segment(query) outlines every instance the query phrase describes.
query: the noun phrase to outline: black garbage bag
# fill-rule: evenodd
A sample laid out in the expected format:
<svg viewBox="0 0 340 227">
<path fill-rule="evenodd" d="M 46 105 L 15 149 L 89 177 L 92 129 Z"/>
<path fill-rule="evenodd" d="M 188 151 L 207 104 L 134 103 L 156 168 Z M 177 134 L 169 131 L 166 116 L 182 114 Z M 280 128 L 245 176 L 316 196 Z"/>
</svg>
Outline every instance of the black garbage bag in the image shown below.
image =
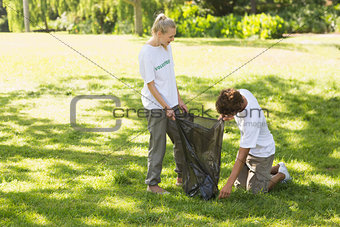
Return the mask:
<svg viewBox="0 0 340 227">
<path fill-rule="evenodd" d="M 218 193 L 218 185 L 220 170 L 221 154 L 222 140 L 223 142 L 224 122 L 221 120 L 212 119 L 189 114 L 183 114 L 179 115 L 176 115 L 176 122 L 181 139 L 183 147 L 186 164 L 183 170 L 183 188 L 186 194 L 191 197 L 199 194 L 203 199 L 208 200 L 215 197 Z"/>
</svg>

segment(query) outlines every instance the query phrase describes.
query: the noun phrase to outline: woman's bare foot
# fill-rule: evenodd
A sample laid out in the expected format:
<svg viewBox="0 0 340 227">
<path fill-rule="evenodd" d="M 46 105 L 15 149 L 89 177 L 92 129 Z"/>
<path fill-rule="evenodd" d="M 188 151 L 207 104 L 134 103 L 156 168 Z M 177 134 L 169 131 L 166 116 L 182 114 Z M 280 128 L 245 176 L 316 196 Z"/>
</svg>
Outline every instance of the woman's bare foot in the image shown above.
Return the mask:
<svg viewBox="0 0 340 227">
<path fill-rule="evenodd" d="M 170 194 L 169 192 L 162 188 L 157 185 L 148 185 L 147 190 L 149 192 L 151 192 L 157 194 L 163 194 L 161 195 L 166 194 Z"/>
</svg>

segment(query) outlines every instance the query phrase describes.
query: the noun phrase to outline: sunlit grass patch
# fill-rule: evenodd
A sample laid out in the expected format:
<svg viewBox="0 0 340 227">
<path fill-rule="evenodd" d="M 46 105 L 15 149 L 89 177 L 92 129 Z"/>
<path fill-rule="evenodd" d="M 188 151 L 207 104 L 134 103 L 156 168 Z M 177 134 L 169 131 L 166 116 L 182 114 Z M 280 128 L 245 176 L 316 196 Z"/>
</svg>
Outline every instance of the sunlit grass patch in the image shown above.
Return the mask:
<svg viewBox="0 0 340 227">
<path fill-rule="evenodd" d="M 149 136 L 146 119 L 138 116 L 133 110 L 143 108 L 139 93 L 143 86 L 143 81 L 138 72 L 138 52 L 147 39 L 130 36 L 83 36 L 56 34 L 62 39 L 103 67 L 104 71 L 45 34 L 2 34 L 0 44 L 0 127 L 0 225 L 56 225 L 61 226 L 104 225 L 236 225 L 323 225 L 327 226 L 340 224 L 337 212 L 339 197 L 339 108 L 340 93 L 339 56 L 336 49 L 340 42 L 339 36 L 296 37 L 286 39 L 237 71 L 231 73 L 278 40 L 178 39 L 172 44 L 179 91 L 189 107 L 199 109 L 195 113 L 200 115 L 207 109 L 211 117 L 216 117 L 215 100 L 221 89 L 228 87 L 249 89 L 258 99 L 260 106 L 267 110 L 267 121 L 276 143 L 276 157 L 273 164 L 284 161 L 293 178 L 292 182 L 278 185 L 270 194 L 256 195 L 240 190 L 234 190 L 230 198 L 223 201 L 213 200 L 208 202 L 186 196 L 181 188 L 175 186 L 176 178 L 174 158 L 169 137 L 163 165 L 161 186 L 172 193 L 166 196 L 153 195 L 147 192 L 144 182 L 146 174 Z M 76 95 L 114 95 L 121 100 L 122 127 L 114 133 L 91 133 L 75 131 L 70 124 L 70 102 Z M 81 100 L 77 105 L 77 124 L 86 127 L 114 127 L 113 109 L 117 106 L 109 100 Z M 224 185 L 231 171 L 239 145 L 240 134 L 235 122 L 226 122 L 221 158 L 220 188 Z"/>
</svg>

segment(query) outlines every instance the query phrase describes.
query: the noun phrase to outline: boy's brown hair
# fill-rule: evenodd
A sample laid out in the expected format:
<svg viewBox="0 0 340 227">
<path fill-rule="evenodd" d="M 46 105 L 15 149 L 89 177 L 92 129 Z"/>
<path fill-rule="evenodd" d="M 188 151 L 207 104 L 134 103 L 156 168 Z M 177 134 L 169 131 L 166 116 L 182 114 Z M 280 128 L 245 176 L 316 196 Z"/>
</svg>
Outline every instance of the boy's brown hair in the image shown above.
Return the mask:
<svg viewBox="0 0 340 227">
<path fill-rule="evenodd" d="M 238 90 L 231 88 L 227 89 L 225 89 L 221 91 L 219 96 L 215 104 L 217 112 L 224 115 L 236 115 L 237 113 L 242 111 L 242 109 L 244 101 L 242 96 Z"/>
</svg>

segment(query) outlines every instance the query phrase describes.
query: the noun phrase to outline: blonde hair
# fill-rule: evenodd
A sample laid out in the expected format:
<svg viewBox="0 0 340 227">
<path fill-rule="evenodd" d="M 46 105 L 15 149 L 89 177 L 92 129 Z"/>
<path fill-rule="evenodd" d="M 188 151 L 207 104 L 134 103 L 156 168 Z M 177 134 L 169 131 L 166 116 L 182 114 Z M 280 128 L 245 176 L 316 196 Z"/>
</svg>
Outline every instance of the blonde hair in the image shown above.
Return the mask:
<svg viewBox="0 0 340 227">
<path fill-rule="evenodd" d="M 164 34 L 168 31 L 168 28 L 176 28 L 176 26 L 175 22 L 171 19 L 167 17 L 162 13 L 156 17 L 156 18 L 152 27 L 152 34 L 156 34 L 159 30 L 160 31 Z"/>
</svg>

